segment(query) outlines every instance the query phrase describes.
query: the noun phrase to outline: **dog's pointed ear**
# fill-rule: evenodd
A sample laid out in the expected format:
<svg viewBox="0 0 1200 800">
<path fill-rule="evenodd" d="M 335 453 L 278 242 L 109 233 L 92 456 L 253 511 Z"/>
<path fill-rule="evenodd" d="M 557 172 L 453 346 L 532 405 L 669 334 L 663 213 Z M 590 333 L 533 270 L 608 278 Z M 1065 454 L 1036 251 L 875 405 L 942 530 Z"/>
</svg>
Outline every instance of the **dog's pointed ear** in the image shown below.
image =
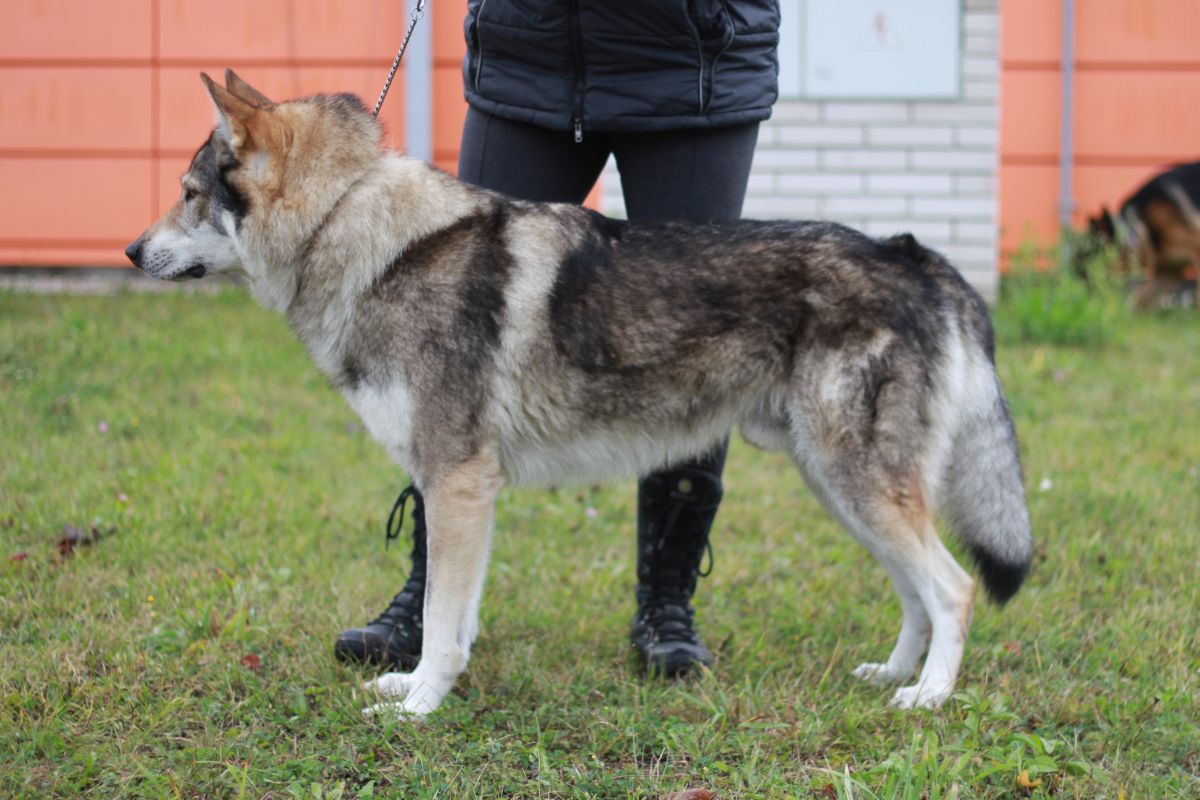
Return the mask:
<svg viewBox="0 0 1200 800">
<path fill-rule="evenodd" d="M 1093 236 L 1106 240 L 1112 240 L 1115 234 L 1115 221 L 1111 212 L 1106 206 L 1102 206 L 1100 211 L 1096 216 L 1088 218 L 1088 233 Z"/>
<path fill-rule="evenodd" d="M 1110 236 L 1117 236 L 1117 217 L 1110 211 L 1108 206 L 1104 206 L 1104 229 L 1108 232 Z"/>
<path fill-rule="evenodd" d="M 235 153 L 244 149 L 253 139 L 252 132 L 256 117 L 260 114 L 261 110 L 213 81 L 206 73 L 201 73 L 201 78 L 213 102 L 217 112 L 219 133 L 229 144 Z"/>
<path fill-rule="evenodd" d="M 273 107 L 275 103 L 238 76 L 232 69 L 225 69 L 225 86 L 228 91 L 252 105 L 261 108 L 268 108 Z"/>
<path fill-rule="evenodd" d="M 1113 214 L 1106 205 L 1102 209 L 1100 219 L 1100 231 L 1110 240 L 1114 240 L 1116 236 L 1116 220 Z"/>
</svg>

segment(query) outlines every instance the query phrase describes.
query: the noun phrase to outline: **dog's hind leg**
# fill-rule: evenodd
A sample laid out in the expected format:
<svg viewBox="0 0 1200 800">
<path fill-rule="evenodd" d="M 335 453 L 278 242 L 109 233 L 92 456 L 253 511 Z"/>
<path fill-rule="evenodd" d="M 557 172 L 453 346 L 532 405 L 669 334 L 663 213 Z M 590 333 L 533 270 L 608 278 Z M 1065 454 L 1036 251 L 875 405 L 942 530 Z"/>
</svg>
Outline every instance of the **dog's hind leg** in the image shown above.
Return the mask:
<svg viewBox="0 0 1200 800">
<path fill-rule="evenodd" d="M 820 457 L 804 459 L 800 465 L 809 484 L 843 526 L 879 560 L 888 573 L 899 596 L 904 616 L 897 642 L 887 662 L 860 664 L 852 674 L 875 683 L 900 683 L 911 676 L 928 642 L 929 651 L 917 683 L 897 690 L 890 702 L 901 708 L 940 706 L 953 692 L 972 612 L 974 584 L 969 575 L 955 562 L 938 537 L 917 481 L 894 482 L 872 467 L 867 454 L 865 472 L 822 466 Z"/>
<path fill-rule="evenodd" d="M 928 643 L 929 653 L 917 684 L 897 690 L 891 702 L 899 707 L 938 706 L 951 694 L 960 664 L 973 601 L 974 583 L 944 548 L 933 526 L 932 513 L 924 462 L 932 434 L 920 410 L 924 391 L 920 383 L 906 380 L 900 371 L 854 368 L 864 363 L 844 354 L 837 359 L 809 366 L 809 374 L 820 374 L 823 380 L 798 384 L 790 409 L 795 460 L 806 480 L 827 509 L 886 568 L 900 599 L 904 617 L 895 646 L 887 662 L 862 664 L 853 671 L 856 676 L 879 683 L 899 683 L 911 677 Z"/>
<path fill-rule="evenodd" d="M 467 664 L 471 647 L 478 629 L 478 611 L 487 565 L 495 503 L 502 481 L 498 461 L 487 454 L 447 471 L 424 489 L 428 530 L 428 576 L 426 584 L 422 657 L 413 673 L 388 673 L 365 685 L 382 695 L 400 700 L 399 704 L 382 703 L 366 710 L 371 713 L 390 711 L 404 715 L 423 716 L 438 708 Z"/>
<path fill-rule="evenodd" d="M 903 612 L 903 619 L 897 643 L 886 663 L 863 663 L 852 672 L 856 677 L 880 685 L 900 683 L 911 678 L 921 657 L 925 652 L 930 638 L 930 620 L 920 597 L 903 570 L 889 569 L 889 574 L 899 595 Z M 770 451 L 789 451 L 793 446 L 793 437 L 786 418 L 761 412 L 744 420 L 741 426 L 742 437 L 751 445 Z M 829 501 L 829 490 L 814 484 L 809 474 L 810 468 L 803 459 L 797 459 L 797 463 L 809 483 L 825 501 Z M 850 523 L 843 512 L 835 511 L 835 516 L 849 529 Z M 881 558 L 886 568 L 889 562 Z"/>
<path fill-rule="evenodd" d="M 904 554 L 898 560 L 900 569 L 905 570 L 913 583 L 931 621 L 932 634 L 928 653 L 920 676 L 915 684 L 898 689 L 891 699 L 892 704 L 901 708 L 923 707 L 936 708 L 952 695 L 961 663 L 973 609 L 974 582 L 943 545 L 930 522 L 917 550 Z"/>
</svg>

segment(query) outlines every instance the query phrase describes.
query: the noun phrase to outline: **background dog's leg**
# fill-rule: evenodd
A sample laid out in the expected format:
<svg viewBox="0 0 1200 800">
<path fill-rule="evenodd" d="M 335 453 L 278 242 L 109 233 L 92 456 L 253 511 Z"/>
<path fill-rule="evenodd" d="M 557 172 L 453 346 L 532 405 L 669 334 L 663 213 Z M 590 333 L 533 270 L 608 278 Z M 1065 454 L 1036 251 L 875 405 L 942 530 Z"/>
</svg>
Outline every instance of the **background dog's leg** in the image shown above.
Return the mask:
<svg viewBox="0 0 1200 800">
<path fill-rule="evenodd" d="M 412 674 L 389 673 L 366 685 L 388 697 L 402 698 L 398 706 L 383 705 L 373 707 L 367 711 L 395 710 L 403 714 L 422 716 L 436 709 L 452 688 L 457 677 L 465 669 L 478 627 L 478 609 L 486 572 L 495 502 L 502 481 L 497 460 L 490 454 L 460 465 L 441 476 L 424 490 L 428 531 L 428 576 L 426 586 L 422 659 Z"/>
</svg>

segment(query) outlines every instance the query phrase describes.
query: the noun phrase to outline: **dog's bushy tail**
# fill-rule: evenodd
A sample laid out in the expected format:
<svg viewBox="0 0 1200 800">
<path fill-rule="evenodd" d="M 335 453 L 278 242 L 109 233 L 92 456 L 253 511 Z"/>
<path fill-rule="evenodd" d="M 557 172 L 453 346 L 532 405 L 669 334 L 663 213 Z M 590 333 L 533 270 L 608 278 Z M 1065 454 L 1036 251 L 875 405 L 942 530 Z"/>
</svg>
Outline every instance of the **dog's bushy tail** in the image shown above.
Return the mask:
<svg viewBox="0 0 1200 800">
<path fill-rule="evenodd" d="M 942 509 L 950 528 L 964 543 L 978 565 L 984 586 L 991 599 L 1002 604 L 1014 595 L 1028 574 L 1033 552 L 1033 542 L 1013 421 L 998 380 L 991 373 L 987 382 L 994 386 L 993 392 L 967 414 L 956 433 L 950 463 L 944 476 Z"/>
</svg>

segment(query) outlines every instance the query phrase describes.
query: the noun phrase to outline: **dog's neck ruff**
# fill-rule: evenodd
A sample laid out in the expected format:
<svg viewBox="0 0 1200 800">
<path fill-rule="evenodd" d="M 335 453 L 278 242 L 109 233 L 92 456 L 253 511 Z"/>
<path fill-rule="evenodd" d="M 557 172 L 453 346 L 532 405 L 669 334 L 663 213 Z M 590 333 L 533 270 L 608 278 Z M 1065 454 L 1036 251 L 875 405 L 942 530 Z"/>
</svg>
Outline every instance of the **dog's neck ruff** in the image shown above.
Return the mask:
<svg viewBox="0 0 1200 800">
<path fill-rule="evenodd" d="M 313 250 L 314 246 L 321 235 L 352 193 L 365 182 L 371 173 L 369 169 L 364 171 L 348 185 L 317 223 L 310 234 L 299 247 L 295 257 L 296 270 L 302 270 Z M 286 311 L 295 301 L 298 292 L 293 296 L 284 310 Z"/>
<path fill-rule="evenodd" d="M 286 273 L 295 282 L 287 303 L 278 307 L 321 370 L 332 378 L 338 374 L 346 332 L 362 294 L 371 290 L 380 275 L 395 265 L 413 243 L 451 225 L 478 209 L 481 192 L 460 184 L 422 162 L 385 151 L 370 169 L 347 182 L 346 187 L 297 246 Z"/>
<path fill-rule="evenodd" d="M 245 243 L 244 259 L 247 263 L 246 273 L 250 280 L 250 289 L 257 301 L 265 307 L 289 315 L 301 294 L 305 280 L 305 265 L 329 225 L 354 190 L 365 182 L 372 172 L 365 168 L 355 177 L 346 182 L 345 186 L 333 199 L 326 210 L 308 219 L 302 217 L 291 223 L 290 229 L 299 233 L 289 238 L 296 244 L 289 244 L 286 223 L 282 229 L 262 225 L 244 226 L 240 237 Z"/>
</svg>

